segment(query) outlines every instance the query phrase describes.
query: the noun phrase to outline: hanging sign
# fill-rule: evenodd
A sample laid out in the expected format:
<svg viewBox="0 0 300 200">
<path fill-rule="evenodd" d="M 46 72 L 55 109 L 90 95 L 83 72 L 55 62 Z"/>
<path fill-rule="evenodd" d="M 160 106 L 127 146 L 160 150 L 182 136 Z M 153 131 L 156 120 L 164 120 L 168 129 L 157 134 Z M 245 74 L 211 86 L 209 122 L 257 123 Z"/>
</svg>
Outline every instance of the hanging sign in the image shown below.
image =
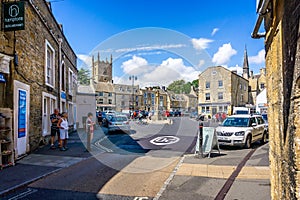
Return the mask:
<svg viewBox="0 0 300 200">
<path fill-rule="evenodd" d="M 25 28 L 25 22 L 24 1 L 18 1 L 20 2 L 15 2 L 3 3 L 4 11 L 4 16 L 3 20 L 4 26 L 3 24 L 4 30 L 5 31 L 11 31 L 24 30 Z"/>
</svg>

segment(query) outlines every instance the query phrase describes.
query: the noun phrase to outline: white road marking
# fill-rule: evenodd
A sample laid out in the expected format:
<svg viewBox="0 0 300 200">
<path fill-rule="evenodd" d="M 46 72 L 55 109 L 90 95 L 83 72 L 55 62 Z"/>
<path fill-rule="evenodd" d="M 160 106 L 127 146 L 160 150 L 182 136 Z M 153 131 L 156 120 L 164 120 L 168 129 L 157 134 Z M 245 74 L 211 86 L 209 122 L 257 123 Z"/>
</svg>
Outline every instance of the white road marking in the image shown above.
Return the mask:
<svg viewBox="0 0 300 200">
<path fill-rule="evenodd" d="M 159 136 L 161 137 L 157 137 L 151 140 L 150 143 L 151 143 L 158 146 L 167 145 L 177 143 L 180 139 L 180 138 L 173 136 Z"/>
<path fill-rule="evenodd" d="M 9 200 L 17 200 L 25 197 L 30 195 L 31 194 L 32 194 L 38 191 L 39 190 L 35 189 L 28 188 L 27 191 L 26 191 L 15 196 L 10 198 Z"/>
<path fill-rule="evenodd" d="M 136 197 L 132 200 L 148 200 L 150 198 L 146 197 Z"/>
</svg>

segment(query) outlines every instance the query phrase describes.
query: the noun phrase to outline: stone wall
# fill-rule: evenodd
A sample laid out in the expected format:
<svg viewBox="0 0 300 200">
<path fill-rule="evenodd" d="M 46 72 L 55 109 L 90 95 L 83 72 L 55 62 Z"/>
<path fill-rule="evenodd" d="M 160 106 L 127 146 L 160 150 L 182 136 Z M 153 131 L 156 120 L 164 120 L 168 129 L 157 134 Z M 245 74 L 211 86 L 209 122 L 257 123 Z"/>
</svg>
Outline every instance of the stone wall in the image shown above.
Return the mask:
<svg viewBox="0 0 300 200">
<path fill-rule="evenodd" d="M 300 75 L 300 41 L 299 37 L 300 33 L 299 26 L 300 4 L 299 0 L 289 0 L 285 1 L 273 0 L 271 6 L 271 13 L 268 13 L 265 18 L 265 26 L 267 33 L 265 41 L 266 55 L 267 79 L 267 93 L 269 106 L 268 111 L 270 142 L 270 156 L 271 178 L 271 191 L 272 199 L 299 199 L 300 177 L 300 133 L 299 129 L 300 119 Z"/>
<path fill-rule="evenodd" d="M 18 58 L 19 63 L 16 67 L 11 61 L 11 72 L 9 76 L 9 88 L 5 97 L 9 100 L 6 106 L 13 109 L 13 80 L 17 80 L 31 86 L 30 87 L 30 116 L 29 121 L 30 125 L 29 130 L 29 136 L 30 150 L 34 150 L 43 139 L 42 134 L 42 102 L 43 104 L 42 92 L 45 92 L 60 98 L 59 79 L 59 73 L 55 73 L 55 81 L 54 88 L 50 88 L 45 85 L 45 42 L 48 41 L 54 49 L 55 53 L 55 71 L 59 72 L 59 47 L 58 38 L 62 38 L 62 58 L 64 54 L 64 61 L 67 68 L 71 68 L 73 72 L 77 74 L 76 63 L 76 56 L 63 34 L 59 25 L 56 21 L 47 4 L 44 0 L 33 0 L 31 1 L 25 1 L 25 30 L 17 31 L 15 33 L 15 40 L 16 38 L 15 48 Z M 0 32 L 0 52 L 4 52 L 8 54 L 13 54 L 14 44 L 14 37 L 12 32 Z M 68 84 L 68 71 L 67 69 L 66 81 Z"/>
</svg>

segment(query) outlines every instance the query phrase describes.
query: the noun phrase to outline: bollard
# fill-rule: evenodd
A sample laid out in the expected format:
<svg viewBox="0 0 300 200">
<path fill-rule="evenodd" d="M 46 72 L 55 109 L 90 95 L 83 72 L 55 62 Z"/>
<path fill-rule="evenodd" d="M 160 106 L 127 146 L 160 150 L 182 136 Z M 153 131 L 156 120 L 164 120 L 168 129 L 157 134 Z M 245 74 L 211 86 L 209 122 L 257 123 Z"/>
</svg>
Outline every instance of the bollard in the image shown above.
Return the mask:
<svg viewBox="0 0 300 200">
<path fill-rule="evenodd" d="M 199 122 L 199 150 L 198 154 L 200 157 L 200 154 L 203 159 L 203 146 L 202 148 L 203 144 L 203 123 L 201 122 Z"/>
<path fill-rule="evenodd" d="M 91 125 L 88 125 L 87 138 L 87 147 L 86 147 L 88 151 L 91 151 L 91 140 L 90 127 L 89 126 Z"/>
</svg>

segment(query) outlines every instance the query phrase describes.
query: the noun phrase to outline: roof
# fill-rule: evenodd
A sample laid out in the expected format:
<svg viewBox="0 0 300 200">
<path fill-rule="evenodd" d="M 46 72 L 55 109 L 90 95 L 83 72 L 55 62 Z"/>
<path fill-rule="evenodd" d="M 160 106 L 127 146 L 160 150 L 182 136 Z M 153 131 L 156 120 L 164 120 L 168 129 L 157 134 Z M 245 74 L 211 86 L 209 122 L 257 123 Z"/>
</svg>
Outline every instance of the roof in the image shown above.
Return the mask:
<svg viewBox="0 0 300 200">
<path fill-rule="evenodd" d="M 93 88 L 89 85 L 79 85 L 77 89 L 77 93 L 90 94 L 95 94 L 95 92 Z"/>
<path fill-rule="evenodd" d="M 97 92 L 113 92 L 115 91 L 114 86 L 112 83 L 106 82 L 99 82 L 94 85 L 96 93 Z"/>
</svg>

